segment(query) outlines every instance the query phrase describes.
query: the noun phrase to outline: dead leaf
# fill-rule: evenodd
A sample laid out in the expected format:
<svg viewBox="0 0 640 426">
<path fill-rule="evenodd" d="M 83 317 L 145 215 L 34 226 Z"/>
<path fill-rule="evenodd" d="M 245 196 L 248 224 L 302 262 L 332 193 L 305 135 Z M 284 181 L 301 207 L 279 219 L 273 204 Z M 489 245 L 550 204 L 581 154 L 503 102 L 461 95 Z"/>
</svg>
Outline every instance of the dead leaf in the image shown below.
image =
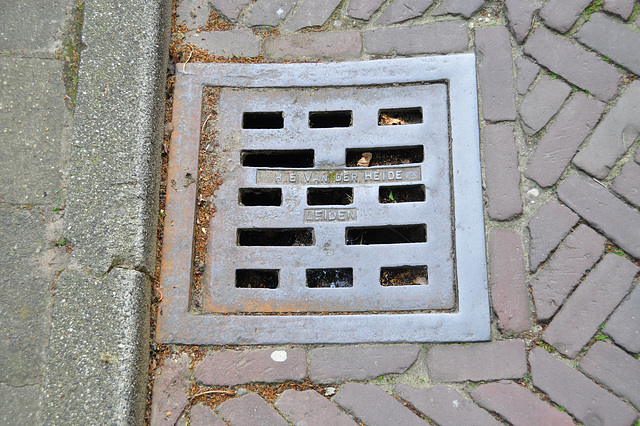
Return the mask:
<svg viewBox="0 0 640 426">
<path fill-rule="evenodd" d="M 427 280 L 424 276 L 420 276 L 416 278 L 415 283 L 415 284 L 420 285 L 427 285 Z"/>
<path fill-rule="evenodd" d="M 368 167 L 372 158 L 372 153 L 368 152 L 364 152 L 362 155 L 362 158 L 357 162 L 357 166 L 364 167 Z"/>
<path fill-rule="evenodd" d="M 406 124 L 404 120 L 403 119 L 391 117 L 385 114 L 381 114 L 380 116 L 379 125 L 399 125 Z"/>
<path fill-rule="evenodd" d="M 213 393 L 218 394 L 235 395 L 237 391 L 233 390 L 207 390 L 209 391 L 200 392 L 188 398 L 193 399 L 197 397 L 208 394 L 212 394 Z"/>
</svg>

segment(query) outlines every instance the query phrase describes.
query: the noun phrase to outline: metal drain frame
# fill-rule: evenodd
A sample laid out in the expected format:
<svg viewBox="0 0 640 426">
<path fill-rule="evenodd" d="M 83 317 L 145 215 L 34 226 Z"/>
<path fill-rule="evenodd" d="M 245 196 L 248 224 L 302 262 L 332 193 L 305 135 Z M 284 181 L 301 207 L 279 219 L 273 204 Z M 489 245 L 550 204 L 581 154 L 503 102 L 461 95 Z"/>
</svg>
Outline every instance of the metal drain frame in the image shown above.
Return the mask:
<svg viewBox="0 0 640 426">
<path fill-rule="evenodd" d="M 484 223 L 480 159 L 475 54 L 461 54 L 446 56 L 331 63 L 259 64 L 178 64 L 173 113 L 174 132 L 170 149 L 168 172 L 174 190 L 167 190 L 163 256 L 160 283 L 163 297 L 157 320 L 156 341 L 195 345 L 272 344 L 295 343 L 453 342 L 490 340 L 490 314 L 487 280 Z M 197 177 L 203 87 L 285 88 L 289 87 L 356 86 L 437 82 L 448 81 L 455 225 L 456 272 L 458 295 L 458 311 L 450 313 L 427 313 L 331 315 L 254 315 L 196 314 L 189 310 L 192 267 L 194 222 L 196 202 L 196 186 L 192 183 Z"/>
</svg>

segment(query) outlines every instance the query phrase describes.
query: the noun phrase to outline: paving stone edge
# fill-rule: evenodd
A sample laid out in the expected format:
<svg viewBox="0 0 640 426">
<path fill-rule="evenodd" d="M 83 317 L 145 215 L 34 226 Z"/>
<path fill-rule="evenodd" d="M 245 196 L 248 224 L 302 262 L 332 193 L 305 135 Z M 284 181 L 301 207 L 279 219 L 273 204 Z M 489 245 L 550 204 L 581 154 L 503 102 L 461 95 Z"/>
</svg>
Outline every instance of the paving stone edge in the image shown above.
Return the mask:
<svg viewBox="0 0 640 426">
<path fill-rule="evenodd" d="M 150 285 L 155 266 L 158 193 L 164 112 L 166 68 L 168 56 L 170 1 L 146 2 L 142 0 L 123 0 L 116 4 L 107 0 L 86 0 L 82 38 L 86 47 L 81 54 L 69 165 L 68 202 L 66 214 L 69 235 L 73 246 L 71 268 L 60 276 L 54 299 L 51 347 L 45 372 L 43 412 L 39 424 L 143 424 L 147 391 Z"/>
</svg>

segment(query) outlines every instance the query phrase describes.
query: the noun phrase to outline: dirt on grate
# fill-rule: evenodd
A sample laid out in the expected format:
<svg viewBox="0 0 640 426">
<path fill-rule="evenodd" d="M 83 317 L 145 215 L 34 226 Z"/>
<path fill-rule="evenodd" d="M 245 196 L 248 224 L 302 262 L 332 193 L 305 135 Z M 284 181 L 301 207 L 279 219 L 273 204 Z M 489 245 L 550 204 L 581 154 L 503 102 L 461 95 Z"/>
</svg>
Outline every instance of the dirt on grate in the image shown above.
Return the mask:
<svg viewBox="0 0 640 426">
<path fill-rule="evenodd" d="M 380 282 L 382 286 L 394 286 L 417 285 L 427 285 L 428 283 L 427 266 L 406 266 L 404 267 L 382 268 L 381 273 Z"/>
<path fill-rule="evenodd" d="M 369 148 L 365 149 L 349 148 L 346 151 L 346 167 L 362 167 L 357 163 L 363 158 L 368 159 L 368 167 L 394 165 L 402 165 L 420 163 L 424 160 L 424 146 L 418 146 L 394 147 Z"/>
</svg>

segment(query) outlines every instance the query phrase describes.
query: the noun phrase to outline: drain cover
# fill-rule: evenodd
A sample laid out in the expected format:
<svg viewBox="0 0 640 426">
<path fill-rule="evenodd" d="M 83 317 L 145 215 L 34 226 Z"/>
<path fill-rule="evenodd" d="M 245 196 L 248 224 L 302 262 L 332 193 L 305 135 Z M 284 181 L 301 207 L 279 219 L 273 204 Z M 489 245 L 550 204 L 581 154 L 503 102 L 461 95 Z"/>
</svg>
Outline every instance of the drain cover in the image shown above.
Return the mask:
<svg viewBox="0 0 640 426">
<path fill-rule="evenodd" d="M 157 335 L 161 342 L 200 344 L 324 343 L 481 340 L 490 338 L 476 99 L 474 55 L 452 56 L 325 64 L 207 64 L 179 65 L 174 98 L 174 133 L 170 150 L 161 285 L 164 297 L 158 320 Z M 206 86 L 216 88 L 216 169 L 222 181 L 213 198 L 215 211 L 208 224 L 194 223 L 198 173 L 203 100 L 208 103 Z M 203 271 L 193 260 L 194 232 L 206 233 L 206 266 Z M 192 286 L 194 274 L 198 274 L 197 293 Z"/>
</svg>

